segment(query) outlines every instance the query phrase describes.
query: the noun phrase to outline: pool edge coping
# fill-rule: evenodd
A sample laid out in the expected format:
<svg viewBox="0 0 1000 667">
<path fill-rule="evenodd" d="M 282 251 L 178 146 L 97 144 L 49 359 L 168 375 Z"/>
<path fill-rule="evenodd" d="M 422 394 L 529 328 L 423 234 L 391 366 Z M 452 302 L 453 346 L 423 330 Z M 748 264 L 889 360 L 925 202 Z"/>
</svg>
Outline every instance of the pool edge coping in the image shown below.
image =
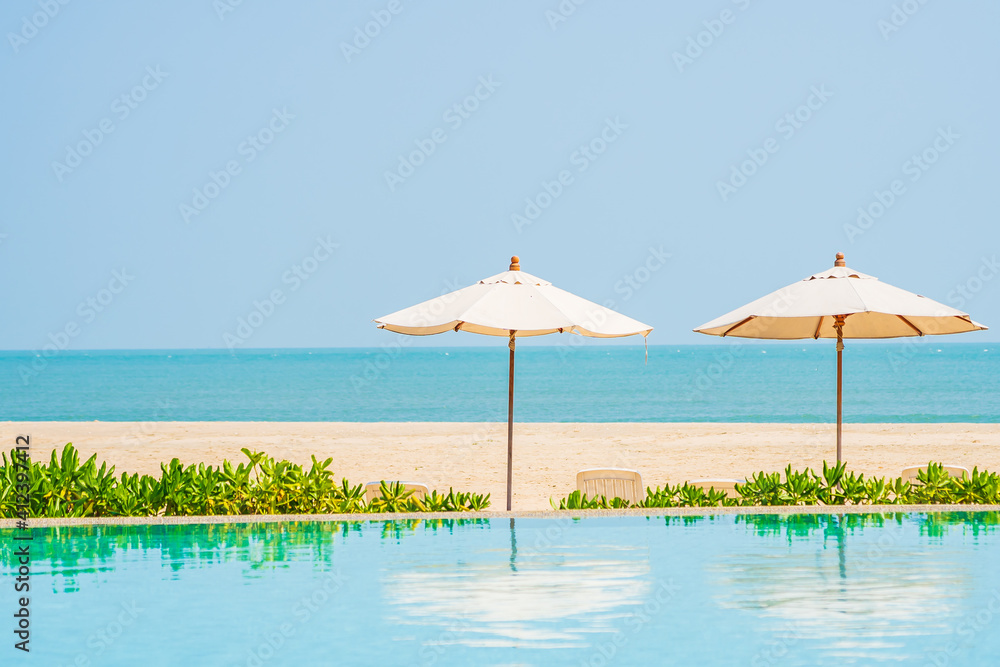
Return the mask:
<svg viewBox="0 0 1000 667">
<path fill-rule="evenodd" d="M 353 514 L 232 515 L 198 516 L 52 518 L 27 519 L 30 528 L 115 525 L 176 525 L 310 522 L 373 522 L 450 519 L 532 519 L 622 517 L 703 516 L 746 514 L 769 514 L 776 515 L 807 514 L 818 515 L 920 513 L 966 512 L 1000 512 L 1000 505 L 937 504 L 929 505 L 794 506 L 647 508 L 602 510 L 564 510 L 453 512 Z M 16 528 L 17 519 L 0 519 L 0 530 Z"/>
</svg>

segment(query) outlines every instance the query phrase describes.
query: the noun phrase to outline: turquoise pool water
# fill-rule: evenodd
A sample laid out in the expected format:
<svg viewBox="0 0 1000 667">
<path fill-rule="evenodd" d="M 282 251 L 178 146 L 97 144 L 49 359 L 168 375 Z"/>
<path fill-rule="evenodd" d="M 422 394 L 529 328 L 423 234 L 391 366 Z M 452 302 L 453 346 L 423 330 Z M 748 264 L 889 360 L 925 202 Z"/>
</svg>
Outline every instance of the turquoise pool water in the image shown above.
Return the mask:
<svg viewBox="0 0 1000 667">
<path fill-rule="evenodd" d="M 69 665 L 657 665 L 661 664 L 778 665 L 845 664 L 987 665 L 1000 661 L 1000 513 L 943 513 L 828 516 L 727 515 L 700 517 L 475 520 L 114 527 L 35 529 L 31 655 L 18 655 L 9 639 L 0 651 L 2 664 Z M 13 588 L 5 583 L 3 615 L 11 626 Z M 10 552 L 5 549 L 4 582 L 11 582 Z"/>
</svg>

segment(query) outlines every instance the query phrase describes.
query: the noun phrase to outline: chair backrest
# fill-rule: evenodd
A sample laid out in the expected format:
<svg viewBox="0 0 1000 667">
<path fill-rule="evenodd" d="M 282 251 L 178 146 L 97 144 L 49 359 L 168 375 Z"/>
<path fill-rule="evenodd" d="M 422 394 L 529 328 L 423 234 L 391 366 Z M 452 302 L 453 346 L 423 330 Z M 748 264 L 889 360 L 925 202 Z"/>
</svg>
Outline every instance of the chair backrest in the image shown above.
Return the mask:
<svg viewBox="0 0 1000 667">
<path fill-rule="evenodd" d="M 429 489 L 425 484 L 413 482 L 398 482 L 405 490 L 414 491 L 410 497 L 423 500 L 426 495 L 430 493 Z M 381 497 L 380 486 L 381 488 L 381 481 L 374 481 L 365 484 L 365 492 L 366 502 L 370 503 L 374 499 Z M 396 482 L 386 481 L 387 485 Z"/>
<path fill-rule="evenodd" d="M 919 465 L 904 468 L 901 474 L 903 481 L 917 482 L 918 478 L 918 471 L 926 471 L 928 465 Z M 952 465 L 944 465 L 943 468 L 945 472 L 954 477 L 965 478 L 971 477 L 970 471 L 966 468 L 962 466 Z"/>
<path fill-rule="evenodd" d="M 589 469 L 579 471 L 577 475 L 577 489 L 590 498 L 605 496 L 609 501 L 616 496 L 634 504 L 643 501 L 645 497 L 645 492 L 639 472 L 633 470 L 614 468 L 607 469 Z"/>
<path fill-rule="evenodd" d="M 688 482 L 690 486 L 703 489 L 706 491 L 713 489 L 716 491 L 725 491 L 728 497 L 738 497 L 735 488 L 735 484 L 745 484 L 747 480 L 741 479 L 715 478 L 709 478 L 703 479 L 692 480 Z"/>
</svg>

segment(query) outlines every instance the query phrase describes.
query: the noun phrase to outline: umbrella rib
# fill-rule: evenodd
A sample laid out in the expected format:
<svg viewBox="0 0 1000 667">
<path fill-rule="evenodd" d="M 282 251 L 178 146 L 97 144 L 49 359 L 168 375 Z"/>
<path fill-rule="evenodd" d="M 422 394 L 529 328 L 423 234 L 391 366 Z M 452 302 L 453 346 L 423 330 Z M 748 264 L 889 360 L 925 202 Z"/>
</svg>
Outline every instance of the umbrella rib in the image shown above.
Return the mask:
<svg viewBox="0 0 1000 667">
<path fill-rule="evenodd" d="M 972 321 L 971 316 L 967 315 L 956 315 L 954 317 L 962 321 L 975 326 L 978 324 Z"/>
<path fill-rule="evenodd" d="M 861 303 L 863 307 L 863 312 L 871 312 L 865 300 L 857 290 L 855 286 L 850 282 L 852 278 L 846 278 L 848 284 L 855 293 Z"/>
<path fill-rule="evenodd" d="M 825 317 L 821 315 L 819 318 L 816 329 L 814 335 L 814 340 L 819 338 L 820 332 L 822 325 L 823 321 Z"/>
<path fill-rule="evenodd" d="M 897 317 L 915 331 L 921 337 L 925 335 L 922 331 L 911 322 L 905 317 L 901 315 L 897 315 Z"/>
<path fill-rule="evenodd" d="M 574 322 L 572 318 L 557 305 L 550 300 L 544 293 L 537 289 L 540 285 L 530 285 L 544 302 L 550 306 L 571 324 L 567 327 L 558 327 L 560 333 L 567 331 L 572 334 L 582 335 L 586 337 L 586 334 L 580 333 L 581 323 Z M 553 289 L 563 292 L 563 290 L 553 287 Z"/>
<path fill-rule="evenodd" d="M 728 335 L 733 331 L 744 324 L 755 318 L 756 316 L 752 315 L 734 325 L 721 334 L 721 337 L 724 337 Z"/>
<path fill-rule="evenodd" d="M 457 323 L 453 331 L 468 330 L 461 328 L 470 323 L 469 322 L 467 316 L 470 310 L 474 308 L 482 301 L 488 297 L 496 288 L 497 284 L 488 284 L 489 289 L 484 291 L 484 293 L 478 296 L 475 300 L 468 304 L 462 312 L 458 314 Z M 479 284 L 484 284 L 481 280 Z"/>
</svg>

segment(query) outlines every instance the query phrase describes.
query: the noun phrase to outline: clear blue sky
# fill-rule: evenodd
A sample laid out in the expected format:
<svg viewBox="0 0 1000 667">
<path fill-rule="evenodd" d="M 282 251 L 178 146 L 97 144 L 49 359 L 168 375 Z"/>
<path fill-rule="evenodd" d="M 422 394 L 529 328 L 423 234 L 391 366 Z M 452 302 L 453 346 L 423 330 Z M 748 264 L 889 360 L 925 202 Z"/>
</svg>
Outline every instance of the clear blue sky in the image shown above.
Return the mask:
<svg viewBox="0 0 1000 667">
<path fill-rule="evenodd" d="M 655 326 L 650 343 L 713 343 L 690 329 L 789 282 L 830 267 L 837 251 L 847 252 L 849 266 L 972 313 L 980 321 L 1000 327 L 997 211 L 1000 5 L 984 1 L 955 4 L 888 1 L 819 3 L 714 0 L 705 3 L 585 2 L 564 18 L 557 2 L 475 3 L 245 1 L 225 12 L 224 1 L 59 3 L 10 0 L 0 7 L 0 83 L 5 94 L 0 207 L 1 349 L 38 349 L 65 330 L 71 349 L 215 347 L 275 291 L 281 292 L 242 347 L 377 346 L 394 335 L 375 330 L 371 319 L 504 270 L 511 254 L 521 255 L 523 269 Z M 459 333 L 422 340 L 418 344 L 497 344 L 484 337 Z M 857 227 L 858 207 L 883 214 Z M 547 205 L 536 216 L 525 198 Z M 976 340 L 999 340 L 996 328 Z"/>
</svg>

